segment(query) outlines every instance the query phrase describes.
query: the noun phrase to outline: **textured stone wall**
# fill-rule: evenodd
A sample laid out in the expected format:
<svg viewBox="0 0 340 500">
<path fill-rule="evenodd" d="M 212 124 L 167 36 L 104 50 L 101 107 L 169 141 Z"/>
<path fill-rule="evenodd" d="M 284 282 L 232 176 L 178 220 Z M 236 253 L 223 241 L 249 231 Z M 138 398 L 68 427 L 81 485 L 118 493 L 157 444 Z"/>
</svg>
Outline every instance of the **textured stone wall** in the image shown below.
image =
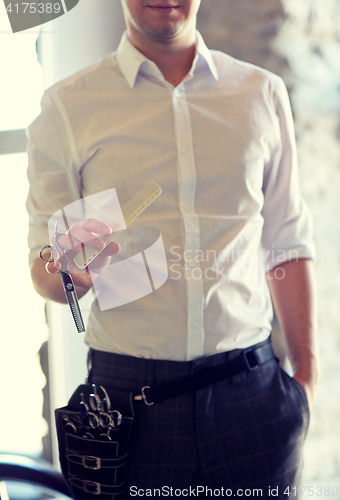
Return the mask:
<svg viewBox="0 0 340 500">
<path fill-rule="evenodd" d="M 259 65 L 276 73 L 283 77 L 289 89 L 295 121 L 299 156 L 301 189 L 315 220 L 315 237 L 318 253 L 316 267 L 319 295 L 319 327 L 323 374 L 320 386 L 313 409 L 308 437 L 305 446 L 305 464 L 304 485 L 340 486 L 340 140 L 340 0 L 202 0 L 198 26 L 209 47 L 222 50 L 237 58 Z M 324 490 L 320 498 L 327 498 Z M 340 498 L 339 494 L 331 498 Z"/>
</svg>

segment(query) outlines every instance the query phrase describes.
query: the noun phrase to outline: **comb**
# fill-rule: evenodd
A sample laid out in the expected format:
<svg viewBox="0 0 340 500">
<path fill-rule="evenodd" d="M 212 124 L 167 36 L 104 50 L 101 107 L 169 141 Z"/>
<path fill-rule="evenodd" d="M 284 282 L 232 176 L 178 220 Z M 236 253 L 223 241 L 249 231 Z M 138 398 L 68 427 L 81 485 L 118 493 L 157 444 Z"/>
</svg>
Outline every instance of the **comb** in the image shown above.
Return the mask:
<svg viewBox="0 0 340 500">
<path fill-rule="evenodd" d="M 106 247 L 110 242 L 115 240 L 123 230 L 127 228 L 162 192 L 162 188 L 153 181 L 149 181 L 122 209 L 120 213 L 116 214 L 110 226 L 115 227 L 118 225 L 118 230 L 107 236 L 101 236 L 101 240 L 106 244 L 102 250 L 95 250 L 85 244 L 84 247 L 81 251 L 77 253 L 73 260 L 79 269 L 85 269 Z"/>
</svg>

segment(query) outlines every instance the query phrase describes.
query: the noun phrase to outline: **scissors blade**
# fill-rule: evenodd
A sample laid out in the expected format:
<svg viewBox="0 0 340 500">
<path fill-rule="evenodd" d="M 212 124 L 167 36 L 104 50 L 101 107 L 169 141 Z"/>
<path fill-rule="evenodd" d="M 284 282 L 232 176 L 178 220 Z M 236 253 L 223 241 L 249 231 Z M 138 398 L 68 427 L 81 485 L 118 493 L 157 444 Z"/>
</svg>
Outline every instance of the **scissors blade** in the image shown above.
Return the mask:
<svg viewBox="0 0 340 500">
<path fill-rule="evenodd" d="M 78 332 L 79 333 L 85 332 L 85 328 L 76 292 L 71 276 L 66 271 L 59 270 L 59 274 L 60 274 L 64 289 L 67 300 L 70 307 L 73 318 Z"/>
</svg>

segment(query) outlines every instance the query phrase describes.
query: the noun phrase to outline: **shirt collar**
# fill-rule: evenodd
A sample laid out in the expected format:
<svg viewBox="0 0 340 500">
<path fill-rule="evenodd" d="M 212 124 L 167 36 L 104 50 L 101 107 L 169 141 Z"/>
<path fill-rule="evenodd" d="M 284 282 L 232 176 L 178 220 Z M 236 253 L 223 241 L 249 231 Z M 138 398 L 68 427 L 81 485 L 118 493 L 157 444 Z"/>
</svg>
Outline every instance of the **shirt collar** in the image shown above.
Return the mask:
<svg viewBox="0 0 340 500">
<path fill-rule="evenodd" d="M 152 73 L 155 73 L 156 65 L 138 50 L 130 41 L 125 30 L 122 37 L 116 53 L 117 62 L 130 87 L 133 88 L 138 74 L 143 63 L 148 63 L 149 68 L 154 67 Z M 202 37 L 198 31 L 197 33 L 197 44 L 196 55 L 191 72 L 194 72 L 198 60 L 200 56 L 205 60 L 211 73 L 216 80 L 219 79 L 217 70 L 210 51 L 205 44 Z"/>
<path fill-rule="evenodd" d="M 196 51 L 197 55 L 201 56 L 206 62 L 211 73 L 215 79 L 215 80 L 219 80 L 218 72 L 212 56 L 211 52 L 206 45 L 200 33 L 198 31 L 196 32 L 197 38 L 197 47 Z"/>
</svg>

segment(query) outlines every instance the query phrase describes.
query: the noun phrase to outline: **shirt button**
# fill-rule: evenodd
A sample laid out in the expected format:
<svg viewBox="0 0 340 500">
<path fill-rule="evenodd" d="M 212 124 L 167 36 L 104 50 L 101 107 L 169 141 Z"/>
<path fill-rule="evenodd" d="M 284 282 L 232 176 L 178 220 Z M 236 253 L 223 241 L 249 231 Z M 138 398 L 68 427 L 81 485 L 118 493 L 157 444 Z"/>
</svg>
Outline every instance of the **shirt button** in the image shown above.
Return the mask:
<svg viewBox="0 0 340 500">
<path fill-rule="evenodd" d="M 185 147 L 182 147 L 181 150 L 181 152 L 183 155 L 187 153 L 188 151 L 189 150 Z"/>
<path fill-rule="evenodd" d="M 196 266 L 196 262 L 193 260 L 192 259 L 189 263 L 189 265 L 191 268 L 195 268 Z"/>
<path fill-rule="evenodd" d="M 184 207 L 184 208 L 186 211 L 190 211 L 192 208 L 193 207 L 189 204 L 185 204 Z"/>
<path fill-rule="evenodd" d="M 200 326 L 199 322 L 194 322 L 193 324 L 192 322 L 191 328 L 194 330 L 198 330 Z"/>
<path fill-rule="evenodd" d="M 175 97 L 179 98 L 181 94 L 179 90 L 175 90 L 174 93 Z"/>
</svg>

